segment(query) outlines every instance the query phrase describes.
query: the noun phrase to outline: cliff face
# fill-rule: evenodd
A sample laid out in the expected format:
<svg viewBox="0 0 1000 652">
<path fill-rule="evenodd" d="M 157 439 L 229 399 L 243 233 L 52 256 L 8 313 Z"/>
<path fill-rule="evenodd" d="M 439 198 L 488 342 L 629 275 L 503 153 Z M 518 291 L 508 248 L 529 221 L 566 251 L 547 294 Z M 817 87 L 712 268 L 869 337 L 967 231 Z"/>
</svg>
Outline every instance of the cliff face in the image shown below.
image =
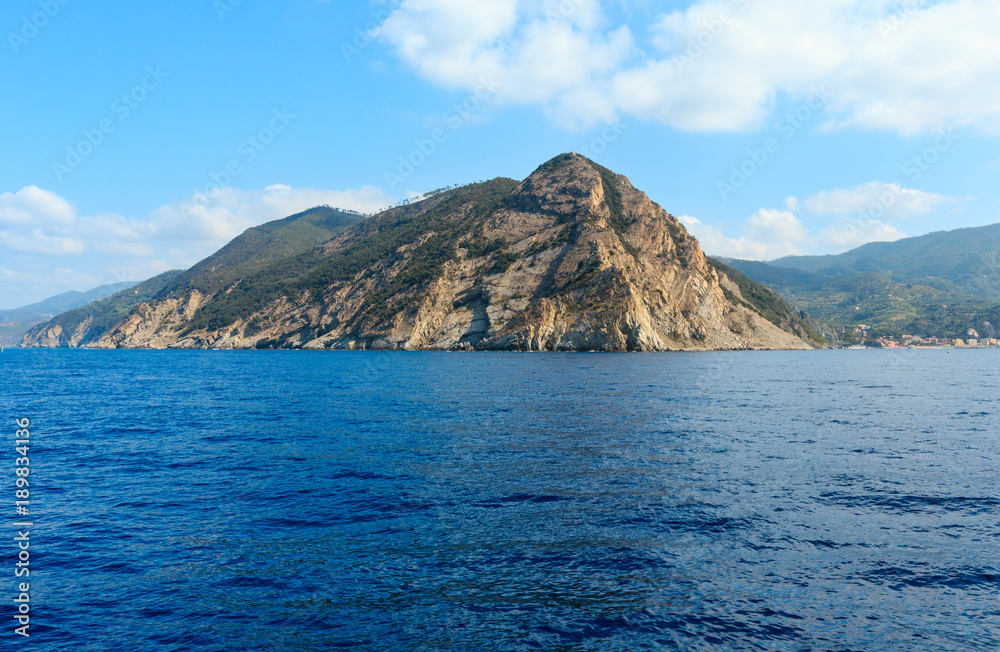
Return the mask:
<svg viewBox="0 0 1000 652">
<path fill-rule="evenodd" d="M 805 349 L 824 344 L 799 314 L 770 291 L 707 258 L 683 225 L 621 177 L 576 154 L 557 156 L 521 183 L 506 179 L 471 185 L 374 216 L 315 248 L 222 284 L 172 287 L 137 307 L 90 346 L 113 348 L 263 348 L 447 350 L 568 350 L 639 351 L 737 349 Z"/>
</svg>

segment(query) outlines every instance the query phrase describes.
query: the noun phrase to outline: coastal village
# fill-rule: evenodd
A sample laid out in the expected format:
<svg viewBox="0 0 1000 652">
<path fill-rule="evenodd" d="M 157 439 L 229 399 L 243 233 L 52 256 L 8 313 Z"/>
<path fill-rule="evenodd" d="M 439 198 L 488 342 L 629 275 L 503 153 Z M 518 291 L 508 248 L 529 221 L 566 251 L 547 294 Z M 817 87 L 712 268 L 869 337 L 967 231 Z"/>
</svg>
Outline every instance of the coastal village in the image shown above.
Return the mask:
<svg viewBox="0 0 1000 652">
<path fill-rule="evenodd" d="M 904 335 L 899 339 L 890 337 L 868 338 L 869 326 L 862 324 L 854 329 L 855 336 L 860 339 L 863 346 L 875 348 L 940 348 L 944 347 L 965 348 L 981 348 L 1000 347 L 1000 339 L 989 337 L 981 337 L 978 331 L 972 328 L 968 329 L 966 338 L 951 338 L 925 337 L 910 335 Z"/>
</svg>

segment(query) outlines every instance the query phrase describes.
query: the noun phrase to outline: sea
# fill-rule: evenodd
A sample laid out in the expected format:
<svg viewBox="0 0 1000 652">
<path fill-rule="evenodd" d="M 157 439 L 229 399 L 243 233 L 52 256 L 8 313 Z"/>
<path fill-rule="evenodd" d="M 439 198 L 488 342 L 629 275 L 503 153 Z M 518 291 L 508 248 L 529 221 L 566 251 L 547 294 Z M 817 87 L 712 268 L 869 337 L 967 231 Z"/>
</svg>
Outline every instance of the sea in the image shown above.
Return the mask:
<svg viewBox="0 0 1000 652">
<path fill-rule="evenodd" d="M 850 351 L 623 354 L 6 350 L 0 356 L 0 454 L 3 646 L 31 651 L 508 651 L 553 650 L 953 651 L 1000 650 L 1000 350 Z M 16 419 L 30 419 L 29 514 L 16 515 Z M 28 531 L 31 577 L 15 579 L 20 549 Z M 28 638 L 14 632 L 25 603 L 30 606 Z M 26 581 L 29 602 L 17 602 Z"/>
</svg>

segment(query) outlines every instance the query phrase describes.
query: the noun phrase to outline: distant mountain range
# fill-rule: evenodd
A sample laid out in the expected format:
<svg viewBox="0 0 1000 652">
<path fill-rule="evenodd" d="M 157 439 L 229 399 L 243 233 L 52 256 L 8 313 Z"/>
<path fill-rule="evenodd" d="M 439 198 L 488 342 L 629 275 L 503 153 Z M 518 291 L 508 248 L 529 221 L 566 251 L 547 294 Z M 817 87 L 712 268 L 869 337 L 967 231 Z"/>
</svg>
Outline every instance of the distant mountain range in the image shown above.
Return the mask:
<svg viewBox="0 0 1000 652">
<path fill-rule="evenodd" d="M 64 312 L 90 303 L 135 286 L 139 282 L 123 282 L 101 286 L 86 292 L 72 291 L 64 293 L 34 304 L 11 310 L 0 310 L 0 346 L 17 346 L 21 341 L 24 334 L 34 326 L 43 323 Z"/>
<path fill-rule="evenodd" d="M 934 233 L 889 243 L 871 243 L 840 255 L 786 257 L 767 263 L 752 261 L 725 259 L 727 263 L 756 281 L 767 284 L 792 302 L 833 326 L 850 331 L 861 325 L 869 326 L 874 336 L 899 336 L 906 334 L 928 337 L 965 337 L 971 327 L 986 336 L 1000 328 L 1000 223 L 989 226 Z"/>
<path fill-rule="evenodd" d="M 259 348 L 495 350 L 559 350 L 804 349 L 831 345 L 833 332 L 739 272 L 707 257 L 682 224 L 620 176 L 581 156 L 567 153 L 547 162 L 522 182 L 501 178 L 436 193 L 426 199 L 367 218 L 323 207 L 252 229 L 188 271 L 155 278 L 131 290 L 57 317 L 25 335 L 24 346 L 126 348 Z"/>
</svg>

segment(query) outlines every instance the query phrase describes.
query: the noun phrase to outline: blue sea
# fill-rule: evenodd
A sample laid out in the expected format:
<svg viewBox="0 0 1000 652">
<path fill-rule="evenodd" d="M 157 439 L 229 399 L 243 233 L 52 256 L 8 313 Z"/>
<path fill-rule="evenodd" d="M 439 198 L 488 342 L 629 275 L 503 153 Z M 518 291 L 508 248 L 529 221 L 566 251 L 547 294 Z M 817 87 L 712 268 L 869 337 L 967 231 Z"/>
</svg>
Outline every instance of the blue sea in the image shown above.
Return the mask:
<svg viewBox="0 0 1000 652">
<path fill-rule="evenodd" d="M 655 354 L 459 354 L 455 353 L 38 351 L 9 349 L 0 355 L 3 475 L 4 623 L 0 637 L 24 650 L 121 651 L 700 650 L 860 651 L 1000 650 L 1000 351 L 863 351 Z M 31 637 L 15 634 L 14 419 L 31 418 Z"/>
</svg>

